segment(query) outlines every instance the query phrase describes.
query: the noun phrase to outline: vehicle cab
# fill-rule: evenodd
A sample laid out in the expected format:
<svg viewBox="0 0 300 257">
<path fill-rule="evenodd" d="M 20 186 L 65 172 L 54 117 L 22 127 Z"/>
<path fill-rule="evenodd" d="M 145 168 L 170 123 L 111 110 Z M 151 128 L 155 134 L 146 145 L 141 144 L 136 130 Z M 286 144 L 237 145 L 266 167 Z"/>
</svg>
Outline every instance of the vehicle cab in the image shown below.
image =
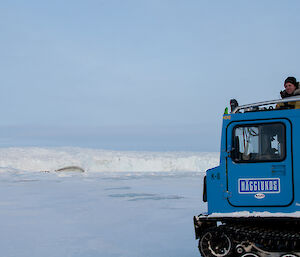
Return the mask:
<svg viewBox="0 0 300 257">
<path fill-rule="evenodd" d="M 296 186 L 300 181 L 300 139 L 300 109 L 279 108 L 275 108 L 287 102 L 296 102 L 300 101 L 300 97 L 292 97 L 288 99 L 269 101 L 241 106 L 236 106 L 230 114 L 224 114 L 223 119 L 220 158 L 220 166 L 207 171 L 206 176 L 206 185 L 204 199 L 208 200 L 208 214 L 217 213 L 222 213 L 241 212 L 245 211 L 252 212 L 266 212 L 274 213 L 279 212 L 292 213 L 300 210 L 300 185 Z"/>
</svg>

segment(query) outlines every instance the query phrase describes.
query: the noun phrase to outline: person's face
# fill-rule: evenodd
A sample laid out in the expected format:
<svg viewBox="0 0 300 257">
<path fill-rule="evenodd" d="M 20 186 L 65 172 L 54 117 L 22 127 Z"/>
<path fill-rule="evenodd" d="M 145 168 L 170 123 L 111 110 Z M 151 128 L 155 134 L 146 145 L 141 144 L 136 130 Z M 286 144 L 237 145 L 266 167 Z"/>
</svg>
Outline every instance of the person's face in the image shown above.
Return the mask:
<svg viewBox="0 0 300 257">
<path fill-rule="evenodd" d="M 290 94 L 291 94 L 295 91 L 296 87 L 294 84 L 287 82 L 284 86 L 287 93 Z"/>
</svg>

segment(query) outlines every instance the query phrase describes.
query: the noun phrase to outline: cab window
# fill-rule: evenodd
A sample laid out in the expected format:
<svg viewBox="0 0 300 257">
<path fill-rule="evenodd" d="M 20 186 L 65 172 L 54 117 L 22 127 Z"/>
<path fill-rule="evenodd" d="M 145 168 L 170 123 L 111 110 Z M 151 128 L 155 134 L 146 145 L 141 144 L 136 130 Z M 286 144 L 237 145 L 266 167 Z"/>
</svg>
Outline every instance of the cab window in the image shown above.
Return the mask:
<svg viewBox="0 0 300 257">
<path fill-rule="evenodd" d="M 235 127 L 233 131 L 233 145 L 234 153 L 234 161 L 239 162 L 246 162 L 269 161 L 282 161 L 285 157 L 285 127 L 283 123 L 270 123 L 266 124 L 255 124 L 251 125 L 239 126 Z"/>
</svg>

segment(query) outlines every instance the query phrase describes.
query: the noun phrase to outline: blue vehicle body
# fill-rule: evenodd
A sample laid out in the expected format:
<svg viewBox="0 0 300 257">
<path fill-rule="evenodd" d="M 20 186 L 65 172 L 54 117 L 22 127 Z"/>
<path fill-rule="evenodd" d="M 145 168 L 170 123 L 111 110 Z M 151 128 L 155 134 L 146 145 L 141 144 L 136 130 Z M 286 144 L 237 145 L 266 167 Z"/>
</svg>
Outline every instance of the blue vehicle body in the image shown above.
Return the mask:
<svg viewBox="0 0 300 257">
<path fill-rule="evenodd" d="M 300 251 L 300 109 L 294 109 L 296 105 L 289 105 L 290 101 L 294 103 L 300 103 L 300 97 L 294 97 L 283 100 L 275 100 L 237 107 L 229 114 L 224 114 L 223 118 L 219 166 L 208 170 L 204 179 L 203 201 L 207 203 L 208 211 L 194 217 L 194 223 L 196 239 L 199 239 L 199 248 L 201 255 L 205 257 L 245 256 L 264 257 L 300 257 Z"/>
<path fill-rule="evenodd" d="M 300 210 L 300 186 L 296 187 L 300 180 L 300 139 L 300 109 L 295 109 L 291 110 L 280 110 L 231 114 L 223 116 L 222 136 L 220 154 L 220 166 L 207 171 L 206 181 L 208 208 L 208 214 L 219 213 L 226 213 L 246 211 L 251 212 L 256 212 L 285 213 L 290 214 Z M 284 157 L 279 160 L 252 161 L 237 162 L 231 157 L 233 146 L 234 136 L 233 132 L 235 128 L 243 126 L 245 127 L 249 126 L 281 124 L 284 129 L 284 139 L 285 150 Z"/>
</svg>

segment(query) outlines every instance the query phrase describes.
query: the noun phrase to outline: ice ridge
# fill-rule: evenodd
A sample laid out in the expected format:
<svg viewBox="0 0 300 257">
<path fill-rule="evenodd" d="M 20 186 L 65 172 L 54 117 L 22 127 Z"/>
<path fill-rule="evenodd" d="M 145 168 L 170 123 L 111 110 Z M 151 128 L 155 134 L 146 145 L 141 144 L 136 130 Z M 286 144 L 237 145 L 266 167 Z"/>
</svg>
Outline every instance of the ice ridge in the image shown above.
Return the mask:
<svg viewBox="0 0 300 257">
<path fill-rule="evenodd" d="M 165 172 L 188 171 L 204 172 L 207 169 L 217 166 L 219 162 L 218 153 L 210 152 L 152 152 L 130 151 L 117 151 L 93 149 L 64 147 L 56 148 L 26 147 L 12 147 L 8 148 L 0 148 L 0 171 L 11 170 L 36 171 L 54 171 L 68 167 L 78 167 L 85 171 L 94 172 L 156 172 Z"/>
</svg>

